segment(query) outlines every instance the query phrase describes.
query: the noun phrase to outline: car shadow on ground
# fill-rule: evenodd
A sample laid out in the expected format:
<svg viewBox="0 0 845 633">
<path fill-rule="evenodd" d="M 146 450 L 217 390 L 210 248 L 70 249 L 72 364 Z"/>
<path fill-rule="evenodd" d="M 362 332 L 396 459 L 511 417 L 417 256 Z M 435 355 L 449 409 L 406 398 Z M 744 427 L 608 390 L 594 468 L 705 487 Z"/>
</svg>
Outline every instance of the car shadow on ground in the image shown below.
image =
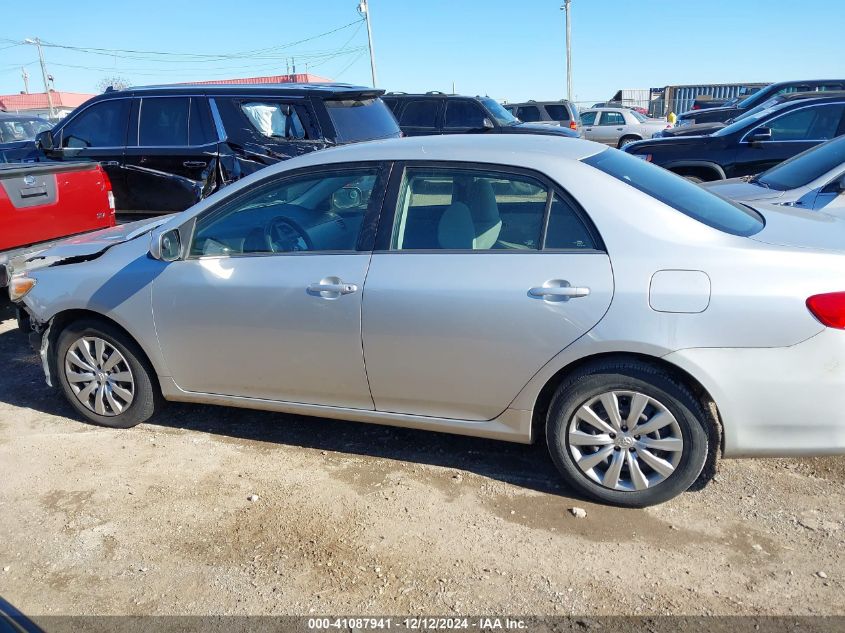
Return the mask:
<svg viewBox="0 0 845 633">
<path fill-rule="evenodd" d="M 227 407 L 171 403 L 151 421 L 151 425 L 202 432 L 247 441 L 299 447 L 444 467 L 472 473 L 539 492 L 575 499 L 580 497 L 563 484 L 542 440 L 532 445 L 526 445 L 447 434 L 320 418 Z M 45 383 L 39 359 L 19 329 L 0 331 L 0 361 L 9 371 L 0 381 L 0 402 L 30 409 L 84 423 L 58 390 L 49 388 Z"/>
</svg>

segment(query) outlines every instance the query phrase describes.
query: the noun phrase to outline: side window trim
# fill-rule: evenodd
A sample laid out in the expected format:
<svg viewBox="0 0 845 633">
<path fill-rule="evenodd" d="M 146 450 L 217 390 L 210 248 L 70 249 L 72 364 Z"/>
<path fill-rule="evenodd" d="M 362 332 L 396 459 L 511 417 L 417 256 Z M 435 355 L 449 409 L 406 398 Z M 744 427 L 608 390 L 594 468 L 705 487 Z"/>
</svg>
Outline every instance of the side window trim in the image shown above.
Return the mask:
<svg viewBox="0 0 845 633">
<path fill-rule="evenodd" d="M 541 254 L 545 252 L 558 253 L 565 252 L 590 254 L 607 253 L 605 244 L 596 226 L 580 203 L 556 182 L 544 174 L 531 169 L 499 164 L 456 161 L 441 161 L 409 160 L 394 162 L 391 167 L 390 176 L 381 205 L 382 211 L 379 218 L 378 229 L 372 251 L 381 254 L 405 254 L 409 253 L 437 255 L 458 252 L 464 253 L 471 252 L 498 254 L 522 254 L 526 253 Z M 540 244 L 537 250 L 490 250 L 468 251 L 433 250 L 391 250 L 391 243 L 393 230 L 399 203 L 399 197 L 405 172 L 407 168 L 460 169 L 494 172 L 532 178 L 542 183 L 548 190 L 547 199 L 541 226 Z M 571 207 L 594 241 L 596 249 L 553 249 L 544 247 L 553 198 L 555 194 Z"/>
<path fill-rule="evenodd" d="M 328 174 L 339 171 L 375 169 L 377 173 L 371 196 L 371 202 L 364 214 L 355 250 L 323 251 L 298 251 L 266 253 L 234 253 L 226 257 L 291 256 L 314 256 L 324 254 L 358 254 L 372 252 L 385 202 L 393 164 L 388 161 L 362 161 L 364 162 L 337 163 L 305 167 L 277 174 L 270 175 L 256 182 L 250 188 L 245 188 L 186 221 L 182 226 L 190 225 L 190 236 L 187 242 L 185 260 L 197 260 L 221 257 L 217 255 L 191 255 L 193 245 L 199 222 L 210 216 L 224 212 L 232 206 L 238 204 L 257 190 L 268 185 L 295 179 L 308 175 Z"/>
</svg>

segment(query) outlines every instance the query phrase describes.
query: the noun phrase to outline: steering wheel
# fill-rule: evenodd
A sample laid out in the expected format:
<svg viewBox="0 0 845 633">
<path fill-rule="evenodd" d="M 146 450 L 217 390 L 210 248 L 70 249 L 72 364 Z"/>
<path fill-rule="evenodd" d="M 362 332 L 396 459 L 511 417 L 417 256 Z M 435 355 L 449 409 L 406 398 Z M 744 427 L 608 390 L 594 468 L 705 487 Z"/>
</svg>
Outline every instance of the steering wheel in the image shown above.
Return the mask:
<svg viewBox="0 0 845 633">
<path fill-rule="evenodd" d="M 313 242 L 307 233 L 294 221 L 284 216 L 278 216 L 271 219 L 264 227 L 264 241 L 271 252 L 313 251 Z"/>
</svg>

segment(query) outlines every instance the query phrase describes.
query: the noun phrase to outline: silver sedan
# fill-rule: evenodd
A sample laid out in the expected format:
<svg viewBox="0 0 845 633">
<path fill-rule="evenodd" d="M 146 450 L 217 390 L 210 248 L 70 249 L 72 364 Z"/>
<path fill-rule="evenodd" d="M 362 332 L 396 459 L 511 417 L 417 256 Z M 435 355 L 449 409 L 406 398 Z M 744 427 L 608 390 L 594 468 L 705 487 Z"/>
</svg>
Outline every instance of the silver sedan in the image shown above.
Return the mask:
<svg viewBox="0 0 845 633">
<path fill-rule="evenodd" d="M 840 136 L 803 152 L 753 177 L 745 177 L 701 183 L 706 189 L 730 199 L 741 202 L 759 202 L 796 207 L 809 210 L 822 210 L 827 213 L 845 216 L 845 136 Z"/>
<path fill-rule="evenodd" d="M 447 432 L 526 443 L 545 438 L 555 464 L 573 490 L 604 502 L 637 507 L 662 502 L 682 492 L 723 457 L 845 453 L 845 368 L 845 255 L 836 251 L 843 242 L 843 223 L 828 216 L 785 209 L 761 213 L 719 197 L 643 160 L 589 141 L 527 135 L 410 138 L 356 145 L 309 154 L 257 172 L 176 216 L 108 230 L 43 251 L 14 274 L 10 288 L 42 358 L 48 382 L 57 386 L 82 417 L 97 424 L 125 428 L 153 419 L 165 400 L 238 406 Z"/>
<path fill-rule="evenodd" d="M 602 107 L 582 111 L 580 116 L 581 126 L 586 139 L 619 148 L 636 141 L 650 139 L 657 134 L 673 126 L 664 120 L 649 118 L 631 109 Z"/>
</svg>

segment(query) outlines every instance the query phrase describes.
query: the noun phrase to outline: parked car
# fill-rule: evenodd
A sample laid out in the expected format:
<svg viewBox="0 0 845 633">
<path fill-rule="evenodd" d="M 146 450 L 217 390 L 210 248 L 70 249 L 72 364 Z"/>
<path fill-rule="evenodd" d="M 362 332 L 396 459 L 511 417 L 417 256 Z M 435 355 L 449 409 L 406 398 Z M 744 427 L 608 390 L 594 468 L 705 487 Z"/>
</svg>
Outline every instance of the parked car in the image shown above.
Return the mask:
<svg viewBox="0 0 845 633">
<path fill-rule="evenodd" d="M 242 85 L 193 85 L 187 84 L 109 91 L 86 102 L 49 131 L 40 132 L 29 159 L 53 161 L 84 160 L 101 163 L 112 183 L 118 213 L 158 214 L 184 210 L 220 188 L 272 163 L 334 145 L 401 135 L 394 118 L 379 98 L 383 91 L 336 84 Z"/>
<path fill-rule="evenodd" d="M 649 114 L 647 109 L 639 106 L 626 105 L 620 101 L 610 101 L 606 102 L 600 102 L 593 105 L 590 109 L 605 108 L 624 108 L 628 109 L 633 110 L 645 116 Z"/>
<path fill-rule="evenodd" d="M 126 241 L 95 234 L 71 250 L 62 245 L 42 255 L 52 265 L 15 277 L 11 293 L 30 317 L 32 343 L 41 351 L 49 383 L 57 385 L 80 416 L 99 425 L 126 428 L 154 417 L 164 399 L 247 407 L 448 432 L 527 443 L 545 434 L 554 463 L 573 490 L 608 503 L 639 507 L 663 501 L 685 491 L 720 450 L 723 457 L 845 453 L 844 372 L 832 371 L 845 355 L 845 221 L 777 206 L 760 213 L 719 197 L 645 161 L 589 141 L 535 135 L 404 139 L 356 145 L 300 156 L 247 177 L 177 216 L 138 227 Z"/>
<path fill-rule="evenodd" d="M 504 105 L 505 109 L 522 121 L 528 123 L 536 123 L 566 127 L 582 135 L 578 109 L 575 104 L 566 100 L 554 101 L 531 101 L 523 103 L 510 103 Z"/>
<path fill-rule="evenodd" d="M 656 138 L 626 145 L 625 151 L 698 182 L 716 180 L 757 174 L 805 150 L 845 133 L 845 93 L 831 93 L 831 95 L 805 99 L 803 95 L 787 96 L 784 102 L 769 108 L 762 109 L 706 136 L 686 136 L 667 138 Z"/>
<path fill-rule="evenodd" d="M 746 177 L 703 183 L 704 187 L 719 195 L 740 202 L 764 202 L 845 215 L 845 136 L 841 136 L 808 150 L 754 177 Z"/>
<path fill-rule="evenodd" d="M 664 130 L 657 136 L 664 137 L 709 135 L 730 124 L 774 107 L 788 101 L 793 102 L 803 99 L 814 99 L 821 96 L 817 90 L 812 92 L 792 93 L 785 93 L 773 97 L 752 108 L 742 111 L 734 118 L 729 119 L 725 122 L 709 122 L 692 124 L 680 127 L 676 126 Z M 828 97 L 845 96 L 845 92 L 826 92 L 823 96 Z"/>
<path fill-rule="evenodd" d="M 629 143 L 644 139 L 649 139 L 672 125 L 663 120 L 651 119 L 635 111 L 624 108 L 597 108 L 583 111 L 581 115 L 581 122 L 585 138 L 615 147 L 621 148 Z"/>
<path fill-rule="evenodd" d="M 703 123 L 726 122 L 730 119 L 735 119 L 744 112 L 761 104 L 776 96 L 799 92 L 838 91 L 845 90 L 845 79 L 837 80 L 805 80 L 774 83 L 753 92 L 744 98 L 726 103 L 724 106 L 706 109 L 694 109 L 688 112 L 678 115 L 676 124 L 681 127 L 688 125 Z"/>
<path fill-rule="evenodd" d="M 495 100 L 489 97 L 474 97 L 447 94 L 440 92 L 431 92 L 423 94 L 387 93 L 383 99 L 393 112 L 403 133 L 407 136 L 421 136 L 447 134 L 536 134 L 578 137 L 578 133 L 567 128 L 522 122 Z"/>
<path fill-rule="evenodd" d="M 0 164 L 0 292 L 0 310 L 4 311 L 8 306 L 8 296 L 5 290 L 8 283 L 8 271 L 5 265 L 22 256 L 44 248 L 53 240 L 115 225 L 115 212 L 110 182 L 100 165 L 88 163 L 67 163 L 63 164 Z"/>
<path fill-rule="evenodd" d="M 39 117 L 28 115 L 12 114 L 0 111 L 0 163 L 7 162 L 15 162 L 30 152 L 31 144 L 37 134 L 52 127 L 48 121 Z"/>
</svg>

